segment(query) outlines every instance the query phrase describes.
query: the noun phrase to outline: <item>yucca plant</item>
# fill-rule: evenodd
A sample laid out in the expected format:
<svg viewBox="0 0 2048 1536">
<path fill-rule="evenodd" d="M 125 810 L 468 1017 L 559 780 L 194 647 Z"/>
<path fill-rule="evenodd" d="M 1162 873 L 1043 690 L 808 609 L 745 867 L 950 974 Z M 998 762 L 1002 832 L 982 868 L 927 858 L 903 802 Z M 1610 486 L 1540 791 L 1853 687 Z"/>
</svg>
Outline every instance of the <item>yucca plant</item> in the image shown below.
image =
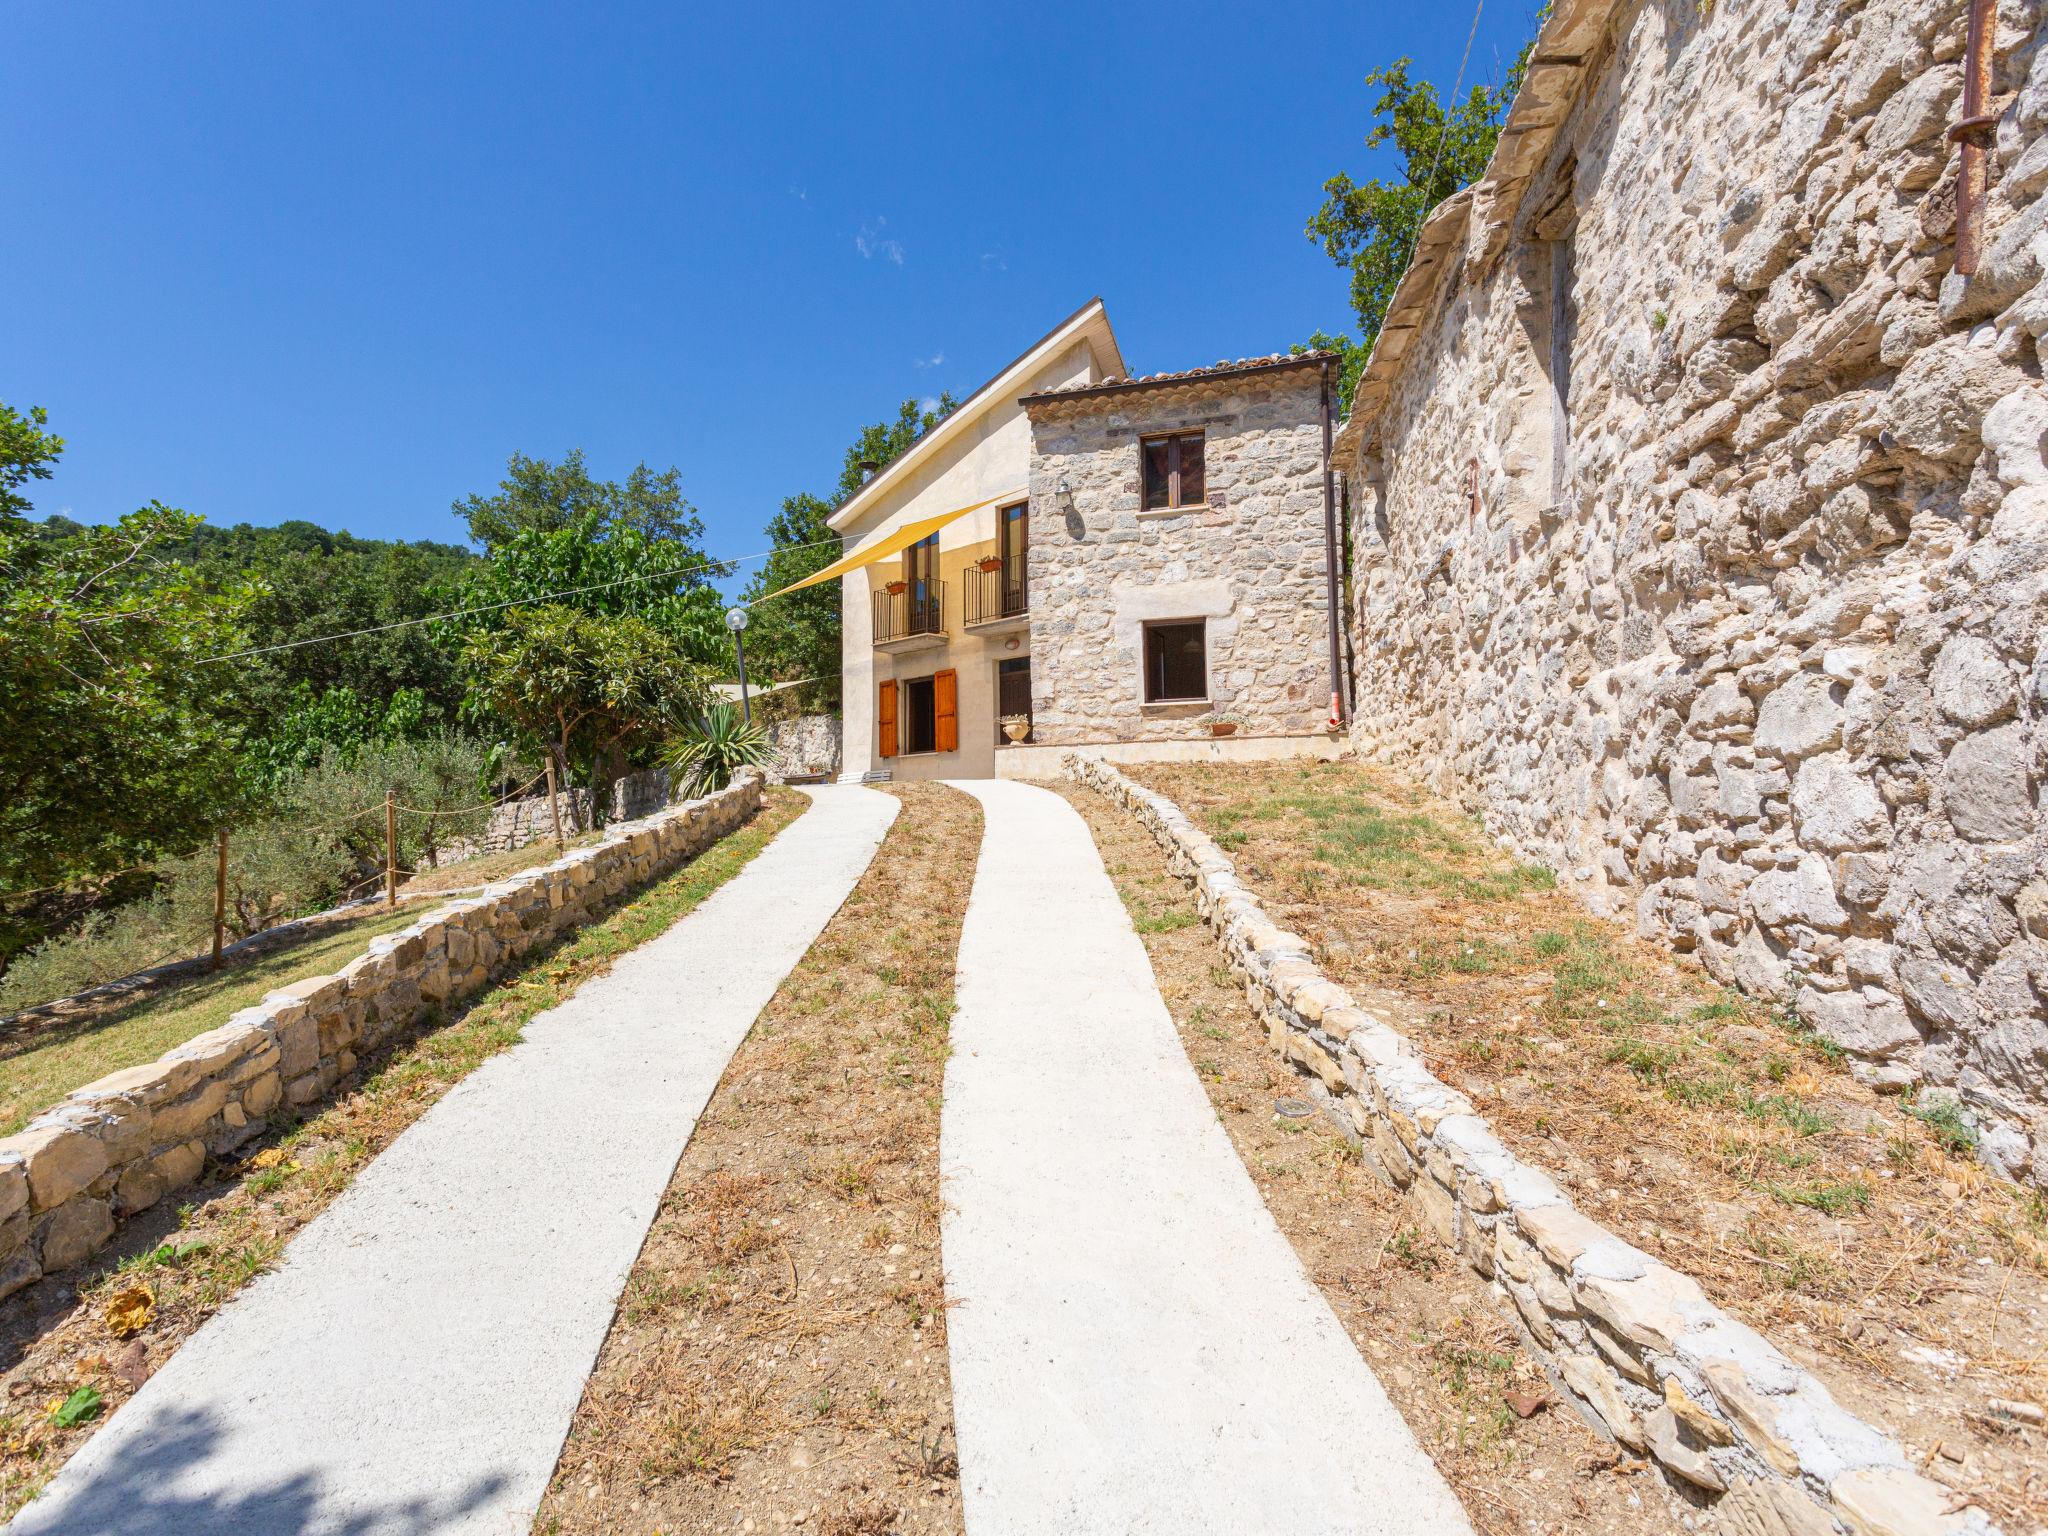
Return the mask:
<svg viewBox="0 0 2048 1536">
<path fill-rule="evenodd" d="M 745 767 L 765 767 L 770 757 L 770 746 L 760 726 L 745 720 L 730 703 L 718 703 L 689 723 L 663 749 L 659 759 L 687 795 L 694 797 L 722 790 Z"/>
</svg>

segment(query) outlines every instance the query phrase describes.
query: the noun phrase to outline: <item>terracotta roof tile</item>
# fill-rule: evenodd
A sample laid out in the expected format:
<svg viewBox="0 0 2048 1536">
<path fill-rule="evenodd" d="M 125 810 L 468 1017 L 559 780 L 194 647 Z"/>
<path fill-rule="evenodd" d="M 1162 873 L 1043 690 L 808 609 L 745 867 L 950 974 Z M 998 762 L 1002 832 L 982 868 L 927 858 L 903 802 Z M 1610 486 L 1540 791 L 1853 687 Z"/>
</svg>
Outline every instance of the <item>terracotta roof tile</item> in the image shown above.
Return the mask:
<svg viewBox="0 0 2048 1536">
<path fill-rule="evenodd" d="M 1334 358 L 1336 354 L 1326 351 L 1306 351 L 1293 354 L 1276 353 L 1258 357 L 1233 360 L 1224 359 L 1205 367 L 1133 377 L 1114 376 L 1091 383 L 1068 384 L 1036 392 L 1023 397 L 1023 403 L 1045 402 L 1173 384 L 1197 382 L 1295 365 L 1307 365 Z"/>
</svg>

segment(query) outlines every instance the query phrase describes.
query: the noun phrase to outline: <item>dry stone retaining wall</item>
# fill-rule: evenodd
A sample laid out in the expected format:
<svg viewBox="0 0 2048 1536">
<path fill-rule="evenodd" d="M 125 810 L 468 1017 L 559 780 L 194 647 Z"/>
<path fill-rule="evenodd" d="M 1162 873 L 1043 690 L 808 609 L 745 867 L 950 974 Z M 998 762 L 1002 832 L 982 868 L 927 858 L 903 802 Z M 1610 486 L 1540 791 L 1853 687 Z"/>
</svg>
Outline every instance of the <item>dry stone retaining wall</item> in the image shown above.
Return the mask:
<svg viewBox="0 0 2048 1536">
<path fill-rule="evenodd" d="M 1340 1131 L 1359 1140 L 1376 1175 L 1412 1200 L 1421 1223 L 1507 1298 L 1531 1347 L 1582 1415 L 1634 1451 L 1651 1457 L 1692 1502 L 1710 1505 L 1721 1530 L 1746 1536 L 1816 1536 L 1842 1529 L 1863 1536 L 1959 1536 L 1993 1529 L 1979 1511 L 1946 1514 L 1951 1492 L 1914 1472 L 1897 1442 L 1841 1409 L 1818 1380 L 1709 1301 L 1697 1284 L 1583 1215 L 1548 1176 L 1524 1163 L 1495 1137 L 1469 1101 L 1428 1072 L 1411 1042 L 1320 972 L 1305 940 L 1278 927 L 1237 878 L 1229 857 L 1167 797 L 1142 788 L 1103 761 L 1074 754 L 1065 759 L 1066 774 L 1134 814 L 1166 851 L 1173 872 L 1191 882 L 1199 908 L 1282 1055 L 1307 1076 L 1309 1092 Z"/>
<path fill-rule="evenodd" d="M 677 866 L 748 820 L 762 803 L 762 780 L 748 774 L 720 793 L 614 828 L 603 841 L 431 912 L 404 930 L 372 940 L 366 952 L 336 974 L 297 981 L 156 1060 L 89 1083 L 0 1145 L 0 1297 L 87 1258 L 112 1236 L 118 1224 L 197 1178 L 208 1154 L 226 1154 L 258 1134 L 274 1109 L 314 1104 L 354 1069 L 358 1052 L 377 1047 L 445 1005 L 481 989 L 492 974 L 526 952 L 594 917 L 625 890 Z"/>
<path fill-rule="evenodd" d="M 2048 57 L 2038 2 L 2000 0 L 1994 30 L 1992 180 L 1979 273 L 1952 271 L 1967 0 L 1559 0 L 1487 178 L 1439 210 L 1421 244 L 1434 273 L 1404 285 L 1343 438 L 1354 509 L 1358 745 L 1413 763 L 1521 853 L 1553 865 L 1593 907 L 1694 954 L 1717 979 L 1787 1003 L 1854 1056 L 1867 1081 L 1961 1099 L 1999 1170 L 2048 1184 L 2048 833 L 2039 801 L 2048 763 L 2048 410 L 2039 343 L 2048 326 Z"/>
</svg>

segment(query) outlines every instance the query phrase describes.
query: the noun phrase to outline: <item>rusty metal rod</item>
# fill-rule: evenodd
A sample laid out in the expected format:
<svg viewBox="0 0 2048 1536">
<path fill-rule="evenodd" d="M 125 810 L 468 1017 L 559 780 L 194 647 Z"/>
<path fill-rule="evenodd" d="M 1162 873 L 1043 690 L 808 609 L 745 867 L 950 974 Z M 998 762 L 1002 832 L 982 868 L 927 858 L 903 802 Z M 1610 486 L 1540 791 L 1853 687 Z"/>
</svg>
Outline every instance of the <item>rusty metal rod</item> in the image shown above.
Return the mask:
<svg viewBox="0 0 2048 1536">
<path fill-rule="evenodd" d="M 1970 0 L 1961 120 L 1950 129 L 1947 137 L 1961 146 L 1958 175 L 1954 270 L 1967 278 L 1978 271 L 1985 196 L 1988 178 L 1988 148 L 1996 116 L 1987 112 L 1991 88 L 1996 0 Z"/>
</svg>

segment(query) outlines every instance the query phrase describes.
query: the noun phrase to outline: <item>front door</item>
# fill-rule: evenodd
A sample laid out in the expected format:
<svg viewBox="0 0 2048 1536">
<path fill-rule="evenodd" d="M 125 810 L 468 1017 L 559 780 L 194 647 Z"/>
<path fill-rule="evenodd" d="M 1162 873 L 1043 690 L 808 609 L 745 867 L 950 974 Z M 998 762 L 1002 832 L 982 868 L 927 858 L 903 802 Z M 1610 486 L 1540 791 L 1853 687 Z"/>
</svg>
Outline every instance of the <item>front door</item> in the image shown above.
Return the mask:
<svg viewBox="0 0 2048 1536">
<path fill-rule="evenodd" d="M 1000 660 L 997 665 L 997 740 L 1000 745 L 1009 740 L 1002 726 L 1005 718 L 1019 716 L 1029 721 L 1032 710 L 1031 674 L 1029 657 Z"/>
</svg>

